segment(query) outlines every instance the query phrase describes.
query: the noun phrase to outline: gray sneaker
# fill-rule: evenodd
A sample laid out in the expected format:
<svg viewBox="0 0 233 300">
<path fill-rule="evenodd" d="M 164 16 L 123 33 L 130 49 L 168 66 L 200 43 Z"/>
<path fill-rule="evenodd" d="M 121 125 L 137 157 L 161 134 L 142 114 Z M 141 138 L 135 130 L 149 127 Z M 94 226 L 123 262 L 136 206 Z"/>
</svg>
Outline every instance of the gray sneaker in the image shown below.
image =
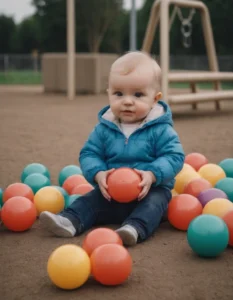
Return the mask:
<svg viewBox="0 0 233 300">
<path fill-rule="evenodd" d="M 138 237 L 138 233 L 136 229 L 133 226 L 129 225 L 125 225 L 116 230 L 117 234 L 118 233 L 122 240 L 124 245 L 129 246 L 133 246 L 137 244 Z"/>
<path fill-rule="evenodd" d="M 57 215 L 47 211 L 45 211 L 40 214 L 39 219 L 44 228 L 56 235 L 56 236 L 61 237 L 74 237 L 76 230 L 71 221 L 63 216 Z"/>
</svg>

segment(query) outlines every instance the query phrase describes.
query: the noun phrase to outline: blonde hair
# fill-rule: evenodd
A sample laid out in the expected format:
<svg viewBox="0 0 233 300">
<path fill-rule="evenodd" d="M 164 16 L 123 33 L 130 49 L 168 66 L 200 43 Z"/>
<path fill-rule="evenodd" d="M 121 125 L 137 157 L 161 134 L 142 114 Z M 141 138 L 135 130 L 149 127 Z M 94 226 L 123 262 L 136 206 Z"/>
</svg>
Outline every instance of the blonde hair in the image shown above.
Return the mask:
<svg viewBox="0 0 233 300">
<path fill-rule="evenodd" d="M 131 51 L 133 52 L 128 52 L 122 56 L 117 59 L 112 65 L 110 71 L 110 77 L 113 73 L 117 74 L 116 73 L 120 75 L 127 75 L 135 71 L 136 69 L 147 70 L 151 69 L 153 82 L 152 83 L 158 93 L 161 89 L 161 69 L 157 62 L 146 52 L 140 51 Z"/>
</svg>

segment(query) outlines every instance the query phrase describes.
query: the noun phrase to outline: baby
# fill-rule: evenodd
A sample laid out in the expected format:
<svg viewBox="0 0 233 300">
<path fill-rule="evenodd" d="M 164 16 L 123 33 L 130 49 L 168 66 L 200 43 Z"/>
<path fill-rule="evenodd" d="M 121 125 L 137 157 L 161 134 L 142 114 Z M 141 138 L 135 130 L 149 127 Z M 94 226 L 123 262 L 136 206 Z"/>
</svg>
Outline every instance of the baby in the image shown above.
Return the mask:
<svg viewBox="0 0 233 300">
<path fill-rule="evenodd" d="M 116 231 L 121 236 L 124 246 L 132 246 L 147 239 L 151 236 L 158 227 L 171 199 L 171 190 L 174 185 L 175 177 L 182 168 L 184 161 L 184 152 L 177 133 L 173 127 L 172 115 L 169 106 L 164 102 L 160 100 L 162 95 L 160 90 L 161 70 L 158 64 L 147 53 L 140 52 L 130 52 L 117 59 L 112 65 L 109 76 L 108 91 L 109 104 L 100 111 L 98 116 L 99 122 L 91 133 L 80 153 L 79 161 L 84 177 L 95 187 L 92 191 L 80 197 L 69 207 L 58 214 L 53 214 L 47 211 L 40 213 L 40 221 L 47 230 L 60 237 L 72 237 L 79 235 L 95 226 L 104 226 L 108 224 L 122 224 Z M 128 167 L 134 169 L 141 177 L 140 185 L 142 189 L 137 200 L 128 203 L 120 203 L 111 198 L 108 192 L 107 179 L 108 175 L 119 167 Z"/>
</svg>

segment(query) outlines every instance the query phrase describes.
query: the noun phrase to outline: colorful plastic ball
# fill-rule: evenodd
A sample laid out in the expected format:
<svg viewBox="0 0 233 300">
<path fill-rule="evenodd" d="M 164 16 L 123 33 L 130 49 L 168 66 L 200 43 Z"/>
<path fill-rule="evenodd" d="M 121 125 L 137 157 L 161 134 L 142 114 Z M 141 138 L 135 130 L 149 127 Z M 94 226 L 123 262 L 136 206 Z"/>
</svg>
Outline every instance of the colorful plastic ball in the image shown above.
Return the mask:
<svg viewBox="0 0 233 300">
<path fill-rule="evenodd" d="M 65 208 L 68 208 L 74 201 L 78 199 L 81 195 L 75 194 L 74 195 L 70 195 L 68 198 L 67 202 L 65 204 Z"/>
<path fill-rule="evenodd" d="M 119 244 L 106 244 L 96 248 L 92 253 L 90 258 L 91 260 L 92 274 L 96 281 L 104 285 L 110 286 L 114 286 L 119 285 L 126 281 L 130 275 L 132 271 L 132 259 L 127 249 Z"/>
<path fill-rule="evenodd" d="M 69 194 L 67 193 L 65 189 L 60 186 L 51 186 L 54 187 L 58 190 L 60 191 L 64 198 L 65 202 L 65 209 L 67 206 L 67 204 L 69 200 Z"/>
<path fill-rule="evenodd" d="M 228 199 L 227 195 L 222 191 L 216 188 L 213 188 L 202 191 L 198 196 L 198 199 L 202 205 L 203 207 L 210 201 L 217 198 L 221 198 Z"/>
<path fill-rule="evenodd" d="M 10 230 L 12 231 L 19 232 L 27 230 L 33 225 L 36 219 L 37 215 L 36 209 L 34 203 L 27 198 L 20 196 L 16 196 L 7 200 L 2 208 L 1 216 L 3 224 Z"/>
<path fill-rule="evenodd" d="M 83 175 L 78 174 L 74 174 L 74 175 L 69 176 L 63 183 L 62 187 L 65 189 L 68 194 L 71 194 L 72 189 L 76 186 L 80 185 L 81 184 L 86 184 L 88 183 L 86 179 L 85 179 Z"/>
<path fill-rule="evenodd" d="M 0 204 L 2 207 L 3 203 L 3 191 L 0 187 Z"/>
<path fill-rule="evenodd" d="M 172 197 L 179 195 L 177 191 L 174 189 L 171 190 Z"/>
<path fill-rule="evenodd" d="M 191 153 L 187 155 L 186 155 L 185 159 L 185 163 L 190 165 L 197 171 L 204 165 L 208 163 L 208 159 L 202 154 L 201 153 L 197 153 L 193 152 L 195 153 Z"/>
<path fill-rule="evenodd" d="M 169 202 L 168 209 L 168 220 L 172 226 L 176 228 L 177 229 L 186 231 L 187 230 L 190 223 L 193 219 L 202 213 L 202 206 L 201 204 L 196 197 L 186 194 L 182 194 L 171 198 L 173 199 Z"/>
<path fill-rule="evenodd" d="M 195 179 L 201 178 L 201 177 L 197 172 L 192 170 L 193 169 L 185 169 L 187 170 L 182 171 L 176 176 L 175 180 L 175 185 L 174 187 L 178 194 L 182 194 L 184 191 L 185 186 L 190 182 Z"/>
<path fill-rule="evenodd" d="M 229 234 L 229 239 L 228 244 L 233 247 L 233 210 L 228 211 L 225 215 L 224 214 L 222 218 L 223 220 L 226 224 L 228 228 Z"/>
<path fill-rule="evenodd" d="M 205 179 L 211 183 L 212 187 L 214 187 L 217 182 L 221 179 L 225 178 L 226 176 L 226 175 L 222 168 L 218 165 L 209 163 L 201 167 L 198 172 L 201 176 L 201 177 Z"/>
<path fill-rule="evenodd" d="M 49 257 L 47 265 L 47 269 L 48 275 L 53 284 L 62 289 L 69 290 L 78 288 L 84 284 L 88 279 L 90 275 L 91 269 L 90 259 L 86 252 L 80 247 L 73 244 L 67 244 L 62 246 L 61 246 L 54 250 Z"/>
<path fill-rule="evenodd" d="M 49 171 L 47 167 L 40 163 L 30 163 L 32 164 L 28 164 L 23 170 L 21 174 L 21 182 L 24 182 L 26 178 L 27 177 L 31 174 L 37 173 L 41 174 L 45 176 L 49 179 L 50 179 L 50 175 Z"/>
<path fill-rule="evenodd" d="M 3 197 L 3 201 L 4 203 L 9 199 L 15 196 L 21 196 L 27 198 L 32 201 L 33 201 L 34 195 L 32 189 L 27 185 L 23 183 L 14 183 L 7 186 L 8 187 L 4 190 Z"/>
<path fill-rule="evenodd" d="M 197 178 L 188 183 L 184 188 L 183 194 L 189 194 L 195 196 L 193 197 L 198 197 L 199 194 L 203 191 L 211 188 L 212 186 L 206 179 L 202 178 Z"/>
<path fill-rule="evenodd" d="M 180 172 L 178 173 L 183 172 L 188 170 L 195 171 L 196 171 L 192 166 L 186 163 L 184 163 L 182 168 Z"/>
<path fill-rule="evenodd" d="M 65 166 L 59 173 L 58 180 L 59 185 L 62 186 L 65 180 L 69 177 L 73 175 L 82 175 L 82 171 L 80 167 L 76 165 L 69 165 Z"/>
<path fill-rule="evenodd" d="M 219 164 L 219 165 L 224 171 L 226 175 L 226 177 L 228 177 L 233 178 L 233 158 L 229 158 L 222 160 Z"/>
<path fill-rule="evenodd" d="M 192 250 L 197 254 L 202 257 L 216 257 L 220 255 L 226 248 L 228 244 L 229 238 L 229 234 L 227 226 L 224 221 L 220 218 L 216 216 L 210 215 L 200 215 L 193 220 L 190 224 L 187 233 L 187 237 L 188 243 Z"/>
<path fill-rule="evenodd" d="M 50 186 L 51 184 L 50 179 L 47 177 L 39 173 L 33 173 L 26 177 L 26 180 L 25 178 L 24 183 L 28 185 L 32 190 L 35 195 L 37 191 L 46 186 Z"/>
<path fill-rule="evenodd" d="M 114 230 L 107 228 L 98 228 L 89 232 L 86 236 L 83 242 L 82 246 L 83 248 L 87 253 L 90 256 L 95 249 L 100 246 L 106 244 L 116 244 L 123 245 L 122 241 L 120 237 Z"/>
<path fill-rule="evenodd" d="M 233 204 L 230 200 L 222 198 L 217 198 L 210 201 L 204 206 L 202 214 L 209 214 L 214 215 L 219 217 L 223 217 L 227 212 L 233 209 Z"/>
<path fill-rule="evenodd" d="M 108 192 L 112 199 L 113 199 L 118 202 L 123 203 L 127 203 L 133 201 L 137 199 L 142 189 L 139 185 L 141 181 L 141 176 L 132 169 L 128 168 L 120 168 L 115 170 L 107 177 Z"/>
<path fill-rule="evenodd" d="M 216 188 L 223 191 L 227 196 L 230 201 L 233 202 L 233 178 L 224 178 L 220 180 L 216 183 L 215 188 Z"/>
<path fill-rule="evenodd" d="M 63 196 L 60 191 L 59 191 L 55 188 L 51 186 L 47 186 L 49 187 L 44 187 L 39 190 L 35 195 L 34 197 L 34 201 L 38 214 L 39 214 L 44 211 L 48 211 L 55 214 L 58 213 L 64 209 L 65 205 L 65 201 Z"/>
<path fill-rule="evenodd" d="M 73 195 L 75 194 L 84 195 L 88 193 L 94 189 L 94 188 L 91 184 L 87 183 L 88 184 L 81 184 L 77 186 L 76 186 L 72 189 L 70 194 Z"/>
</svg>

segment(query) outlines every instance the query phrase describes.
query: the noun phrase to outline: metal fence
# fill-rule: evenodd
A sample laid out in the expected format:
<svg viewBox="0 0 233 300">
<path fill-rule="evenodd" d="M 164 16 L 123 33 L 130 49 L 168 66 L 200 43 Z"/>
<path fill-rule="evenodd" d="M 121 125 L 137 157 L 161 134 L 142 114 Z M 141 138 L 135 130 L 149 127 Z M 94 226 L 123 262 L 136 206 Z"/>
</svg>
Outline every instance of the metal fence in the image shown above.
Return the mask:
<svg viewBox="0 0 233 300">
<path fill-rule="evenodd" d="M 3 55 L 0 55 L 0 72 L 19 71 L 34 71 L 36 72 L 41 71 L 41 56 L 37 56 L 16 54 L 7 54 Z M 170 56 L 170 69 L 189 70 L 208 70 L 208 60 L 206 56 L 178 55 L 177 56 L 173 55 L 174 56 Z M 218 60 L 219 66 L 220 71 L 226 71 L 233 72 L 233 55 L 231 56 L 218 56 Z M 155 58 L 159 61 L 159 57 Z"/>
</svg>

